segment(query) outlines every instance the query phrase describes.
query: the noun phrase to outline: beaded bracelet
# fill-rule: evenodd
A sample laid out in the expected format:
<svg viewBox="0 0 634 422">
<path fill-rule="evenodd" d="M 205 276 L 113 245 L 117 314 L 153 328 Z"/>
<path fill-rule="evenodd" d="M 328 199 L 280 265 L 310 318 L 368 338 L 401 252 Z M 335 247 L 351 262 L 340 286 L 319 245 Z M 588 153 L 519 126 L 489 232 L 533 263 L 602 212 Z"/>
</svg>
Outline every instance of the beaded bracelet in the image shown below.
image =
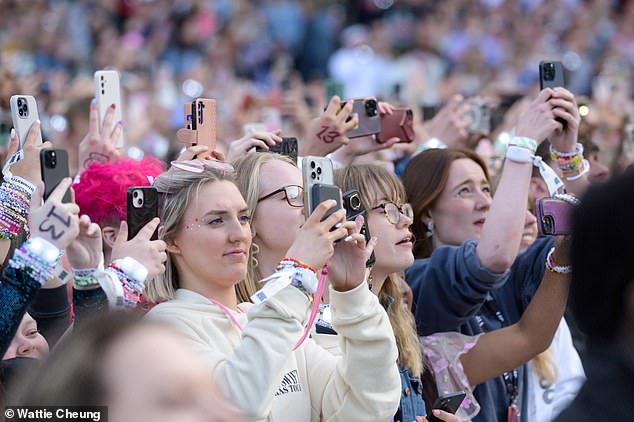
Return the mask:
<svg viewBox="0 0 634 422">
<path fill-rule="evenodd" d="M 578 143 L 577 142 L 575 152 L 563 152 L 555 150 L 551 144 L 550 147 L 550 151 L 551 157 L 554 161 L 558 161 L 560 159 L 568 159 L 573 157 L 579 155 L 583 156 L 584 149 L 582 144 Z"/>
<path fill-rule="evenodd" d="M 114 264 L 110 264 L 106 271 L 114 275 L 120 282 L 123 288 L 123 305 L 128 308 L 134 308 L 139 303 L 141 294 L 143 290 L 143 284 L 133 279 L 125 272 Z"/>
<path fill-rule="evenodd" d="M 555 247 L 550 249 L 550 250 L 547 256 L 545 264 L 547 270 L 553 273 L 560 274 L 568 274 L 572 272 L 572 267 L 568 265 L 569 266 L 559 266 L 554 263 L 553 259 L 553 255 L 555 251 Z"/>
<path fill-rule="evenodd" d="M 307 269 L 309 270 L 316 274 L 318 273 L 318 269 L 313 266 L 298 259 L 293 258 L 289 257 L 284 257 L 278 266 L 278 270 L 280 267 L 293 266 Z"/>
<path fill-rule="evenodd" d="M 582 168 L 579 172 L 567 174 L 564 174 L 564 178 L 568 181 L 574 181 L 579 179 L 588 173 L 589 173 L 590 169 L 590 165 L 588 161 L 584 159 L 582 163 Z"/>
<path fill-rule="evenodd" d="M 76 289 L 81 290 L 85 290 L 94 288 L 99 286 L 99 282 L 96 276 L 96 272 L 100 270 L 97 268 L 92 268 L 90 269 L 73 269 L 74 279 L 73 284 Z"/>
<path fill-rule="evenodd" d="M 23 227 L 28 235 L 28 216 L 30 205 L 30 200 L 32 192 L 30 182 L 14 176 L 12 179 L 4 181 L 0 186 L 0 239 L 7 240 L 15 240 Z"/>
<path fill-rule="evenodd" d="M 51 259 L 45 256 L 50 255 L 49 250 L 41 250 L 41 254 L 32 249 L 32 239 L 23 243 L 20 248 L 15 250 L 14 254 L 8 263 L 14 269 L 26 272 L 29 276 L 37 281 L 42 285 L 46 284 L 49 280 L 53 278 L 55 274 L 55 268 L 59 259 L 59 250 L 57 253 L 57 259 Z M 36 240 L 42 241 L 41 238 Z"/>
</svg>

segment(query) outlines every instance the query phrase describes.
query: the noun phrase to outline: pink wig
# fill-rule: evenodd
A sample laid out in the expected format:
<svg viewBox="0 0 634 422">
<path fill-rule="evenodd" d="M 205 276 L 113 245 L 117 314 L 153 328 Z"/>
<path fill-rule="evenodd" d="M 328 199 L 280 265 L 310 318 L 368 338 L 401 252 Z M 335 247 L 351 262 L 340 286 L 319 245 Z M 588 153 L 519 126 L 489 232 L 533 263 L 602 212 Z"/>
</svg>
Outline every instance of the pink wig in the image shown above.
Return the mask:
<svg viewBox="0 0 634 422">
<path fill-rule="evenodd" d="M 80 175 L 80 182 L 73 185 L 76 202 L 80 208 L 80 213 L 88 215 L 92 221 L 102 226 L 110 224 L 117 224 L 126 218 L 126 197 L 127 189 L 132 186 L 148 186 L 164 169 L 163 163 L 154 158 L 148 157 L 141 161 L 129 160 L 120 160 L 116 163 L 94 164 L 83 171 Z"/>
</svg>

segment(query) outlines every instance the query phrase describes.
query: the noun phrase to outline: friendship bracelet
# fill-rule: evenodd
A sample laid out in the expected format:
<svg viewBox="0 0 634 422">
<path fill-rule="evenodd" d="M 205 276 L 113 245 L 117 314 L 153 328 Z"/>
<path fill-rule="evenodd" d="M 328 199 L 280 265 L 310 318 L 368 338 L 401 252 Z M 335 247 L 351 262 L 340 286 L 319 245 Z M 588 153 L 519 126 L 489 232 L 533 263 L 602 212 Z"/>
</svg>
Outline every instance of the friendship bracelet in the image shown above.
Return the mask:
<svg viewBox="0 0 634 422">
<path fill-rule="evenodd" d="M 584 159 L 583 162 L 583 166 L 581 170 L 578 174 L 574 174 L 574 172 L 572 175 L 568 174 L 564 174 L 564 178 L 568 181 L 575 181 L 579 179 L 590 171 L 590 165 L 588 161 Z"/>
<path fill-rule="evenodd" d="M 317 274 L 318 272 L 317 268 L 313 266 L 298 259 L 293 258 L 289 257 L 284 257 L 286 258 L 283 258 L 279 265 L 283 267 L 288 266 L 291 264 L 290 266 L 294 266 L 311 270 L 313 273 Z"/>
<path fill-rule="evenodd" d="M 15 250 L 13 257 L 10 259 L 9 264 L 14 269 L 26 272 L 28 275 L 43 285 L 54 277 L 56 266 L 60 258 L 59 249 L 46 240 L 39 238 L 32 238 L 23 243 L 20 248 Z"/>
<path fill-rule="evenodd" d="M 546 259 L 545 265 L 547 270 L 553 273 L 560 274 L 568 274 L 572 272 L 572 266 L 568 265 L 569 266 L 559 266 L 554 263 L 553 259 L 553 255 L 555 251 L 555 247 L 552 247 L 549 252 Z"/>
<path fill-rule="evenodd" d="M 81 290 L 85 290 L 94 288 L 100 285 L 96 274 L 99 269 L 97 268 L 91 268 L 89 269 L 73 269 L 74 279 L 73 284 L 76 289 Z"/>
<path fill-rule="evenodd" d="M 554 160 L 570 158 L 579 155 L 583 156 L 584 149 L 582 144 L 578 143 L 576 145 L 576 150 L 573 152 L 563 152 L 555 150 L 551 144 L 549 149 L 550 150 L 551 158 Z"/>
<path fill-rule="evenodd" d="M 123 301 L 122 305 L 127 308 L 135 308 L 139 302 L 141 293 L 143 289 L 143 284 L 133 279 L 125 272 L 114 264 L 111 264 L 106 270 L 106 272 L 112 274 L 118 281 L 122 287 L 123 297 Z"/>
<path fill-rule="evenodd" d="M 31 188 L 34 186 L 22 178 L 14 177 L 12 179 L 4 181 L 0 186 L 0 239 L 7 240 L 14 240 L 19 234 L 23 226 L 28 235 L 28 215 L 30 208 L 30 200 L 32 192 Z"/>
</svg>

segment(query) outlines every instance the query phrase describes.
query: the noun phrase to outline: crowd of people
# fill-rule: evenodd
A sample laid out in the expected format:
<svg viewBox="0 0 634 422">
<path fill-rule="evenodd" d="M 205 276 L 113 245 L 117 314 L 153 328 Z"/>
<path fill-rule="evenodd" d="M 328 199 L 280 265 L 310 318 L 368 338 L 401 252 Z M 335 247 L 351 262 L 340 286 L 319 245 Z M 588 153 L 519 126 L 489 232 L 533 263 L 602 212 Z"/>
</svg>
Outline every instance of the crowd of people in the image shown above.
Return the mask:
<svg viewBox="0 0 634 422">
<path fill-rule="evenodd" d="M 0 1 L 0 73 L 0 149 L 3 165 L 0 211 L 0 377 L 3 405 L 106 405 L 112 421 L 426 421 L 523 422 L 628 420 L 634 412 L 630 398 L 634 385 L 634 268 L 628 264 L 634 236 L 634 100 L 634 3 L 625 1 L 527 0 L 445 1 L 231 1 L 173 0 L 43 1 Z M 339 193 L 358 192 L 360 215 L 350 218 L 334 199 L 308 206 L 302 157 L 329 159 Z M 402 107 L 412 110 L 413 140 L 350 135 L 359 127 L 355 101 L 377 98 L 377 114 L 386 119 Z M 183 105 L 197 98 L 216 99 L 215 148 L 183 138 Z M 115 122 L 115 103 L 101 120 L 92 75 L 98 69 L 118 69 L 121 80 L 123 119 Z M 127 194 L 130 187 L 153 187 L 158 196 L 158 215 L 137 230 L 128 219 Z M 10 96 L 34 95 L 40 117 L 22 138 L 12 127 Z M 40 154 L 51 147 L 67 151 L 70 174 L 55 187 L 44 185 Z M 566 71 L 565 86 L 538 88 L 540 60 L 561 60 Z M 555 236 L 543 234 L 542 207 L 550 197 L 561 207 L 551 218 L 564 221 Z M 287 137 L 298 139 L 298 156 L 269 152 Z"/>
</svg>

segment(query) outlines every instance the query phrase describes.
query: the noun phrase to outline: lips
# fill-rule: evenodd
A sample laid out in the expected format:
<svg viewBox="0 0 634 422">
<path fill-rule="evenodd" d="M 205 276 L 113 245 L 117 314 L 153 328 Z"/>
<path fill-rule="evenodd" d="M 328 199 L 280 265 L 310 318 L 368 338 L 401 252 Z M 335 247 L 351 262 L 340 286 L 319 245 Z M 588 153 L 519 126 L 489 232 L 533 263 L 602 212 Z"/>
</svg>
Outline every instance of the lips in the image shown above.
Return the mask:
<svg viewBox="0 0 634 422">
<path fill-rule="evenodd" d="M 483 226 L 485 222 L 485 218 L 481 218 L 481 219 L 475 221 L 474 224 L 475 225 L 481 227 Z"/>
<path fill-rule="evenodd" d="M 223 254 L 223 256 L 239 256 L 246 255 L 246 251 L 243 249 L 233 249 Z"/>
<path fill-rule="evenodd" d="M 401 239 L 400 241 L 395 244 L 398 245 L 404 245 L 411 244 L 412 242 L 412 238 L 411 234 L 410 234 Z"/>
</svg>

